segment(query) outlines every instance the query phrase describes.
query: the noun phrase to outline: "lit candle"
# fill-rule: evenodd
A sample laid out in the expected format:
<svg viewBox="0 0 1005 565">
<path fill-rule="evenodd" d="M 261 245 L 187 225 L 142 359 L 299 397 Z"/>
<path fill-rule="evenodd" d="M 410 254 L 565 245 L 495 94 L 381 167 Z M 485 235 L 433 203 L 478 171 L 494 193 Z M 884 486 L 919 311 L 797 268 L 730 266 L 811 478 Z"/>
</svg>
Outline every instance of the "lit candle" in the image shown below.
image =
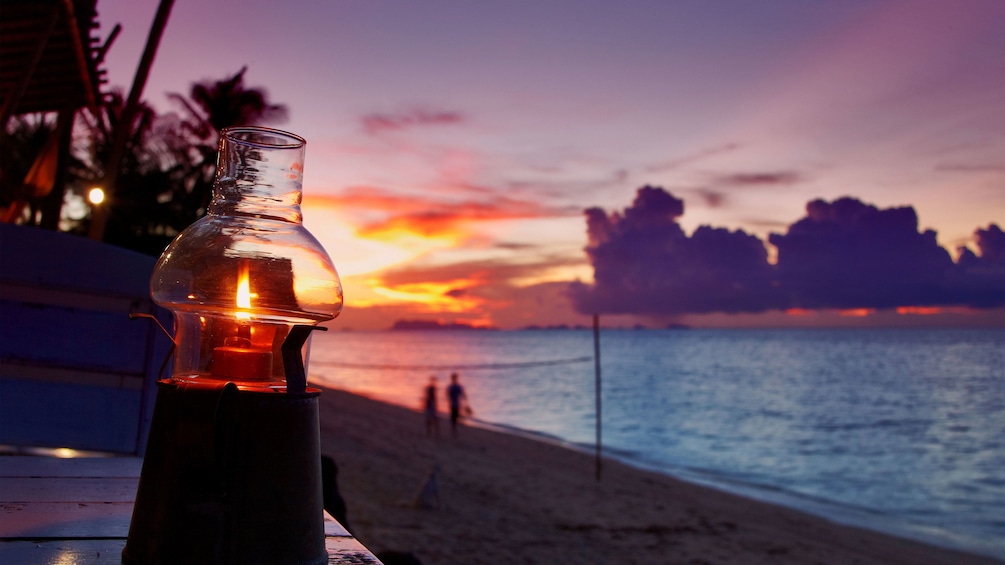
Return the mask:
<svg viewBox="0 0 1005 565">
<path fill-rule="evenodd" d="M 254 295 L 251 291 L 247 265 L 243 262 L 240 267 L 236 295 L 236 305 L 238 309 L 235 313 L 237 324 L 236 335 L 226 338 L 225 345 L 214 348 L 210 364 L 210 371 L 213 378 L 241 381 L 270 381 L 273 361 L 273 350 L 254 347 L 252 339 L 253 328 L 251 322 L 251 300 Z"/>
</svg>

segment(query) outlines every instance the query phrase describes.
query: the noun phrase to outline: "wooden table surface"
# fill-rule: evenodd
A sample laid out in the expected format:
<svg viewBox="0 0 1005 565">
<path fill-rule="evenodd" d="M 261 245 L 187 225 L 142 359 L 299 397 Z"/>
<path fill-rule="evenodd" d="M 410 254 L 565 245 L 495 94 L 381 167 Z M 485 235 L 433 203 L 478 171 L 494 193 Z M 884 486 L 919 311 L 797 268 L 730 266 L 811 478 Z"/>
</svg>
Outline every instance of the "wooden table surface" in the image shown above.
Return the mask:
<svg viewBox="0 0 1005 565">
<path fill-rule="evenodd" d="M 143 459 L 134 457 L 68 458 L 25 456 L 0 456 L 0 564 L 51 564 L 56 565 L 119 564 L 127 536 Z M 330 564 L 380 564 L 378 560 L 336 521 L 325 512 L 326 545 Z"/>
</svg>

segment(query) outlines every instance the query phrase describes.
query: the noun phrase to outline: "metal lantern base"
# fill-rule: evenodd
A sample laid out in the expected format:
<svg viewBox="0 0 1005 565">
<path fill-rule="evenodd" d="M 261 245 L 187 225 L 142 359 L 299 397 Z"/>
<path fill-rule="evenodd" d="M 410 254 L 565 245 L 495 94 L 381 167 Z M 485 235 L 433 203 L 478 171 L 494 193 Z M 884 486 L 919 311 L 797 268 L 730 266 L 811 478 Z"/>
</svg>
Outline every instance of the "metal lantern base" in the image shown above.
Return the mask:
<svg viewBox="0 0 1005 565">
<path fill-rule="evenodd" d="M 242 390 L 232 383 L 187 384 L 169 380 L 158 382 L 158 394 L 127 542 L 122 555 L 123 564 L 152 565 L 204 563 L 226 564 L 313 565 L 326 563 L 320 454 L 318 389 L 298 393 Z"/>
</svg>

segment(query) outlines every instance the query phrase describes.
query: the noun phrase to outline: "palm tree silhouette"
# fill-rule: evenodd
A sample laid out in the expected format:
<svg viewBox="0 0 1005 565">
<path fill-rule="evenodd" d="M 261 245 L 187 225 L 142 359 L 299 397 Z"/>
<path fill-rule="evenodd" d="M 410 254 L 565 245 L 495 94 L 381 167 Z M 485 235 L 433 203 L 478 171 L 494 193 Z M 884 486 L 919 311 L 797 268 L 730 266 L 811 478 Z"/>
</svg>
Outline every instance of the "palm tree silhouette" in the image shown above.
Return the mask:
<svg viewBox="0 0 1005 565">
<path fill-rule="evenodd" d="M 270 103 L 267 98 L 267 92 L 261 88 L 247 88 L 244 82 L 245 66 L 233 76 L 219 81 L 198 82 L 193 84 L 187 98 L 177 93 L 170 93 L 169 97 L 184 107 L 188 114 L 185 125 L 197 138 L 215 143 L 215 136 L 221 130 L 227 127 L 247 125 L 257 125 L 269 122 L 280 122 L 287 118 L 287 108 L 283 105 Z"/>
<path fill-rule="evenodd" d="M 106 187 L 110 194 L 106 203 L 107 223 L 102 231 L 104 241 L 155 255 L 180 231 L 205 214 L 212 196 L 219 131 L 227 127 L 278 122 L 287 118 L 286 106 L 270 102 L 265 89 L 248 87 L 245 81 L 246 66 L 227 78 L 192 83 L 187 97 L 174 92 L 168 96 L 182 108 L 181 116 L 175 113 L 160 114 L 142 100 L 137 106 L 119 164 L 114 187 Z M 40 197 L 37 188 L 23 180 L 55 131 L 55 125 L 41 116 L 18 116 L 0 137 L 0 220 L 32 224 Z M 85 189 L 100 182 L 111 151 L 113 134 L 120 127 L 126 102 L 121 90 L 111 91 L 96 113 L 81 112 L 75 129 L 83 159 L 70 158 L 66 188 L 79 198 Z M 87 220 L 65 221 L 62 229 L 87 233 Z"/>
<path fill-rule="evenodd" d="M 243 80 L 247 66 L 234 75 L 217 81 L 210 80 L 192 84 L 188 97 L 173 92 L 168 96 L 183 108 L 181 117 L 174 113 L 159 115 L 148 106 L 143 105 L 125 154 L 104 237 L 105 241 L 157 256 L 176 234 L 205 214 L 211 200 L 216 168 L 217 147 L 219 131 L 227 127 L 278 121 L 286 118 L 286 106 L 271 103 L 264 88 L 248 88 Z M 118 105 L 113 98 L 107 109 L 108 124 L 96 123 L 92 131 L 96 150 L 101 151 L 102 130 L 113 131 Z M 99 155 L 95 162 L 103 162 Z"/>
</svg>

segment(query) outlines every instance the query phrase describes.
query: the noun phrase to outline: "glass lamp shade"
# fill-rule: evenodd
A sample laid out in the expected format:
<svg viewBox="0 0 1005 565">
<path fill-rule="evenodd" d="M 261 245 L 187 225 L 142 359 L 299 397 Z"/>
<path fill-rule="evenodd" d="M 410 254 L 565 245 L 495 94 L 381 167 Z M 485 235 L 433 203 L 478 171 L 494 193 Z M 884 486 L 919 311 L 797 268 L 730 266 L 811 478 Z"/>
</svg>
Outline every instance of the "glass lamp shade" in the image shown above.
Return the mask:
<svg viewBox="0 0 1005 565">
<path fill-rule="evenodd" d="M 343 300 L 341 285 L 334 265 L 321 244 L 304 228 L 300 209 L 305 140 L 290 133 L 265 128 L 239 127 L 222 130 L 214 197 L 206 215 L 179 234 L 162 254 L 151 276 L 151 296 L 156 303 L 174 313 L 176 350 L 172 378 L 189 382 L 230 381 L 242 386 L 281 387 L 285 380 L 280 347 L 294 325 L 314 325 L 335 318 L 340 312 Z"/>
</svg>

